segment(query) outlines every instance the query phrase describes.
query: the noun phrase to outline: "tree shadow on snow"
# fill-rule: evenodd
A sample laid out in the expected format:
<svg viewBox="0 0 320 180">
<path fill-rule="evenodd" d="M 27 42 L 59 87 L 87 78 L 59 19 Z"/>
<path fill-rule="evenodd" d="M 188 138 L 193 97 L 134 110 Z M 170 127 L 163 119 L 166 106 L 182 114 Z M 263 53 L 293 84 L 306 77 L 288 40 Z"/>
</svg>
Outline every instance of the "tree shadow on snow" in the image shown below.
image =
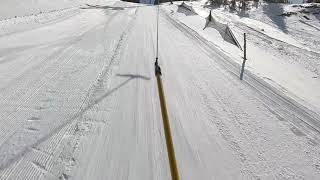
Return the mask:
<svg viewBox="0 0 320 180">
<path fill-rule="evenodd" d="M 314 15 L 319 22 L 320 20 L 320 7 L 317 12 L 314 13 Z"/>
<path fill-rule="evenodd" d="M 117 76 L 126 78 L 127 79 L 115 87 L 111 89 L 106 93 L 101 96 L 90 101 L 87 106 L 83 107 L 76 113 L 70 118 L 65 121 L 61 124 L 51 130 L 49 130 L 47 134 L 43 135 L 36 133 L 32 133 L 26 137 L 26 133 L 22 136 L 35 141 L 30 141 L 26 142 L 21 139 L 21 134 L 17 133 L 12 135 L 9 139 L 2 143 L 0 149 L 1 154 L 0 155 L 0 170 L 3 170 L 9 167 L 13 164 L 18 161 L 22 158 L 34 148 L 36 148 L 46 141 L 50 138 L 57 134 L 64 128 L 69 125 L 73 123 L 85 113 L 93 107 L 98 104 L 106 98 L 124 86 L 131 81 L 135 79 L 150 80 L 150 78 L 142 75 L 134 74 L 118 74 Z M 24 146 L 19 148 L 13 145 L 17 142 L 11 139 L 19 139 Z"/>
<path fill-rule="evenodd" d="M 279 29 L 286 33 L 288 32 L 288 30 L 283 16 L 280 16 L 284 11 L 283 7 L 281 3 L 268 3 L 268 4 L 263 6 L 263 11 L 265 15 L 266 15 L 277 25 Z"/>
<path fill-rule="evenodd" d="M 238 11 L 236 11 L 238 16 L 241 18 L 244 17 L 249 17 L 249 11 L 247 10 L 241 9 Z M 230 12 L 232 11 L 231 9 Z M 234 9 L 233 11 L 235 11 Z"/>
</svg>

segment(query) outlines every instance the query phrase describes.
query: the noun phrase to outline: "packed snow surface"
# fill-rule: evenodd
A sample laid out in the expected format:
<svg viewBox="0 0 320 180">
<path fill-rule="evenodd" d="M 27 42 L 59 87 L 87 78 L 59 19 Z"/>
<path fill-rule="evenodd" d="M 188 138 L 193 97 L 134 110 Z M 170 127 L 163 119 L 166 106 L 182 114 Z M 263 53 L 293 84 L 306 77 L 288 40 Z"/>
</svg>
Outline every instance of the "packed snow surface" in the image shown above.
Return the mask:
<svg viewBox="0 0 320 180">
<path fill-rule="evenodd" d="M 0 179 L 22 179 L 26 180 L 49 179 L 128 179 L 133 180 L 170 179 L 170 175 L 156 80 L 154 73 L 156 38 L 156 21 L 157 8 L 153 6 L 114 1 L 84 3 L 79 6 L 78 1 L 63 1 L 70 3 L 70 7 L 33 15 L 7 19 L 0 23 Z M 265 70 L 254 65 L 253 56 L 249 56 L 248 64 L 243 81 L 238 80 L 242 50 L 223 40 L 220 33 L 213 28 L 203 28 L 207 20 L 196 12 L 208 13 L 207 9 L 194 6 L 195 12 L 191 12 L 175 3 L 174 5 L 165 4 L 160 6 L 159 31 L 159 58 L 177 161 L 181 179 L 187 180 L 204 179 L 320 179 L 320 120 L 317 110 L 317 99 L 310 101 L 307 97 L 317 97 L 316 89 L 308 96 L 299 96 L 307 93 L 302 88 L 299 94 L 289 88 L 295 82 L 308 87 L 310 82 L 304 82 L 308 73 L 314 73 L 306 67 L 288 70 L 283 66 L 279 66 L 282 73 L 276 74 L 272 70 L 279 64 L 264 62 L 274 50 L 262 51 L 259 45 L 264 46 L 264 42 L 248 44 L 262 54 Z M 269 38 L 272 43 L 289 43 L 291 50 L 301 49 L 301 53 L 306 52 L 314 53 L 316 51 L 285 33 L 271 33 L 275 37 Z M 290 80 L 287 85 L 280 80 L 286 72 L 291 75 L 298 72 L 302 75 L 299 81 Z M 247 20 L 239 20 L 231 14 L 227 13 L 219 18 L 229 18 L 232 23 L 239 22 L 246 24 Z M 242 32 L 238 29 L 230 23 L 236 35 L 240 36 Z M 271 35 L 263 32 L 263 37 Z M 288 67 L 296 67 L 287 62 Z"/>
</svg>

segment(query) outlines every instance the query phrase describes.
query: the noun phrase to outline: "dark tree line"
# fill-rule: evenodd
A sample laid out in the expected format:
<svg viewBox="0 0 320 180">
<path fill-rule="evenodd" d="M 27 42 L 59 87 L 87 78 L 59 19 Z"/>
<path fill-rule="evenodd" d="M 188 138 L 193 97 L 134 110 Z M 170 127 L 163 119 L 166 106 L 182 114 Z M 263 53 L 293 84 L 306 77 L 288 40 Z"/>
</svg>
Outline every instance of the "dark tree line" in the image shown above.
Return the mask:
<svg viewBox="0 0 320 180">
<path fill-rule="evenodd" d="M 259 2 L 259 0 L 210 0 L 210 5 L 215 6 L 219 6 L 224 5 L 222 6 L 227 6 L 232 10 L 240 9 L 245 10 L 248 6 L 249 2 L 255 2 L 253 3 L 258 4 Z"/>
<path fill-rule="evenodd" d="M 210 5 L 217 6 L 223 5 L 228 6 L 232 9 L 240 8 L 241 9 L 245 9 L 250 1 L 255 3 L 258 4 L 259 2 L 259 0 L 209 0 L 210 4 Z M 264 0 L 264 1 L 272 3 L 289 3 L 289 0 Z M 320 3 L 320 0 L 304 0 L 305 3 Z"/>
</svg>

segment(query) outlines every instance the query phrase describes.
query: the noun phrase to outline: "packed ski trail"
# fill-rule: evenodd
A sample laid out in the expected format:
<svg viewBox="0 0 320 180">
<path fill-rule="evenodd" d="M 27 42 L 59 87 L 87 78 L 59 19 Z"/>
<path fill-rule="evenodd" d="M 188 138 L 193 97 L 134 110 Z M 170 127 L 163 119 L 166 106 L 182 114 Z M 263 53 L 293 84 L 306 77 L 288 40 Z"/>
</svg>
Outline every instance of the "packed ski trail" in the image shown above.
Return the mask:
<svg viewBox="0 0 320 180">
<path fill-rule="evenodd" d="M 0 179 L 149 179 L 170 179 L 170 174 L 162 123 L 158 93 L 154 71 L 156 32 L 156 7 L 121 2 L 111 3 L 104 6 L 86 6 L 67 18 L 39 26 L 0 37 L 0 117 Z M 289 98 L 249 72 L 245 74 L 244 82 L 238 79 L 239 67 L 227 56 L 209 42 L 160 8 L 160 29 L 159 59 L 163 74 L 163 80 L 179 171 L 182 179 L 316 179 L 320 178 L 319 116 Z"/>
</svg>

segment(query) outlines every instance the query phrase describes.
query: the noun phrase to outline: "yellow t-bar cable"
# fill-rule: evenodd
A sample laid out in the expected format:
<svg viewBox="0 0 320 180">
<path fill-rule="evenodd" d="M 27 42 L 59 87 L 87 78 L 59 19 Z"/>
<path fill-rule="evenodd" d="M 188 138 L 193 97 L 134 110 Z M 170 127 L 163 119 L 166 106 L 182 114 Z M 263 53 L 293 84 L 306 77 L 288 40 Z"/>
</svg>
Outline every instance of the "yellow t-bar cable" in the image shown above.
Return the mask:
<svg viewBox="0 0 320 180">
<path fill-rule="evenodd" d="M 158 58 L 156 58 L 155 67 L 155 73 L 157 80 L 158 89 L 160 102 L 162 115 L 163 123 L 164 130 L 167 148 L 168 157 L 169 159 L 170 169 L 172 180 L 180 180 L 177 163 L 176 160 L 174 147 L 172 137 L 169 120 L 168 113 L 166 105 L 165 95 L 164 94 L 163 85 L 161 77 L 161 69 L 159 65 L 158 64 Z"/>
</svg>

